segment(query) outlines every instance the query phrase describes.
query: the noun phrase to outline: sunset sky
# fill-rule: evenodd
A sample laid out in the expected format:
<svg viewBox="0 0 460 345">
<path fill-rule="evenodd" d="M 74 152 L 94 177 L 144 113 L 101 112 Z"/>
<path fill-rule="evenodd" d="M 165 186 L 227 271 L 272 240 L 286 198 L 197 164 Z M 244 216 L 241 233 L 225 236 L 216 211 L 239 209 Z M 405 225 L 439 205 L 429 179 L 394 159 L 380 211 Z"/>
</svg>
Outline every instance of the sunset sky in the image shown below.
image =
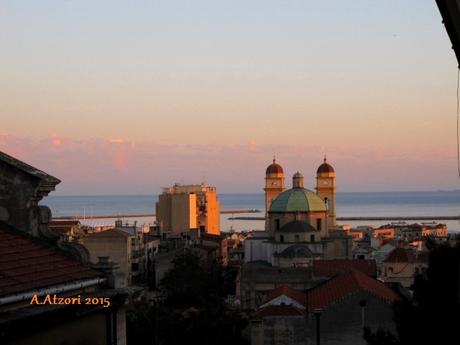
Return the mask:
<svg viewBox="0 0 460 345">
<path fill-rule="evenodd" d="M 457 62 L 434 0 L 353 1 L 261 0 L 167 0 L 163 1 L 3 0 L 0 5 L 0 149 L 62 179 L 55 194 L 106 194 L 159 193 L 160 187 L 178 183 L 196 183 L 204 181 L 217 187 L 219 192 L 262 192 L 265 169 L 275 154 L 289 177 L 298 170 L 304 174 L 307 188 L 313 188 L 315 172 L 325 153 L 336 170 L 339 191 L 375 191 L 460 189 L 456 166 L 456 102 Z"/>
</svg>

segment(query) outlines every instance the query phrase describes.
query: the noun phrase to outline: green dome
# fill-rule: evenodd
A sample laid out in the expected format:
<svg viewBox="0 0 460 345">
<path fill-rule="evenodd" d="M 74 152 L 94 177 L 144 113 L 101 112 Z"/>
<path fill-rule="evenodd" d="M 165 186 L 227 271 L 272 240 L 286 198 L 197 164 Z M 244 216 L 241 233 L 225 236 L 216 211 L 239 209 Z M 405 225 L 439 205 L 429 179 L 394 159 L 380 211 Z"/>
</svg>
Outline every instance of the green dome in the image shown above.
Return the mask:
<svg viewBox="0 0 460 345">
<path fill-rule="evenodd" d="M 294 188 L 285 191 L 281 193 L 273 200 L 269 212 L 306 212 L 325 211 L 327 210 L 325 204 L 322 199 L 317 196 L 314 192 L 304 188 Z"/>
</svg>

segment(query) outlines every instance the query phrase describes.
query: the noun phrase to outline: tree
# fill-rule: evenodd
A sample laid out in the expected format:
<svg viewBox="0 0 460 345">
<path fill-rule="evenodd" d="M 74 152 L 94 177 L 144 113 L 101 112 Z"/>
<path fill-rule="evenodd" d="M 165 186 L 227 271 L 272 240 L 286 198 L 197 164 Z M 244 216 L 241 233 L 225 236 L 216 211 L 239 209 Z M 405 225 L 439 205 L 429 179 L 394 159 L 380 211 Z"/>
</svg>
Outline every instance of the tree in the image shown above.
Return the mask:
<svg viewBox="0 0 460 345">
<path fill-rule="evenodd" d="M 457 238 L 456 246 L 446 244 L 438 245 L 430 241 L 430 247 L 429 266 L 426 272 L 415 277 L 413 288 L 413 298 L 402 300 L 394 304 L 394 318 L 398 335 L 398 341 L 394 335 L 380 331 L 376 333 L 366 330 L 363 336 L 369 345 L 383 344 L 392 337 L 397 341 L 392 343 L 404 345 L 409 344 L 460 344 L 460 334 L 456 329 L 460 320 L 460 243 Z"/>
<path fill-rule="evenodd" d="M 160 284 L 161 289 L 167 298 L 158 302 L 152 307 L 145 307 L 136 308 L 128 313 L 128 344 L 160 344 L 165 345 L 195 343 L 202 345 L 212 344 L 233 345 L 248 344 L 242 335 L 242 330 L 246 327 L 247 323 L 238 312 L 231 310 L 225 302 L 226 297 L 235 292 L 235 271 L 224 267 L 216 260 L 210 261 L 203 260 L 191 250 L 186 250 L 174 258 L 172 269 L 166 273 Z M 158 334 L 154 335 L 157 329 Z"/>
</svg>

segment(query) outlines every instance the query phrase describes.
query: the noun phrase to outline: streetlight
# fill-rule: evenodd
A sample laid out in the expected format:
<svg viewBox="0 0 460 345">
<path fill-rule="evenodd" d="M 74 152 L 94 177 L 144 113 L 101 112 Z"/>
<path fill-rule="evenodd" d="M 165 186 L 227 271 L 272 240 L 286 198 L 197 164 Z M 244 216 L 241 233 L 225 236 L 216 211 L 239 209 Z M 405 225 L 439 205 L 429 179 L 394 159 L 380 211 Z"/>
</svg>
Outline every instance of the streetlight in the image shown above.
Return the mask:
<svg viewBox="0 0 460 345">
<path fill-rule="evenodd" d="M 365 326 L 365 308 L 367 304 L 368 303 L 364 300 L 361 300 L 359 304 L 361 308 L 361 314 L 362 324 L 362 328 L 366 327 Z"/>
<path fill-rule="evenodd" d="M 320 318 L 322 311 L 321 307 L 316 309 L 314 309 L 313 313 L 316 319 L 316 344 L 319 345 L 320 345 Z"/>
</svg>

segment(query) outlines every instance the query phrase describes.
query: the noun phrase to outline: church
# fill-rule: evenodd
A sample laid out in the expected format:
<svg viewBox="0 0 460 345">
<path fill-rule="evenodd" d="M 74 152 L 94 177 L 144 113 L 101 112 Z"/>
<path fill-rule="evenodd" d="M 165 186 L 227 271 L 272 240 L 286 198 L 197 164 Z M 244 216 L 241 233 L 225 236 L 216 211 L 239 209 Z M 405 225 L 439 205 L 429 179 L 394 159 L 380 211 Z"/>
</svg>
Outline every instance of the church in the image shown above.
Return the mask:
<svg viewBox="0 0 460 345">
<path fill-rule="evenodd" d="M 328 258 L 349 258 L 351 254 L 351 239 L 342 232 L 336 225 L 336 178 L 334 169 L 324 157 L 323 163 L 318 167 L 316 175 L 316 192 L 305 188 L 303 175 L 297 171 L 292 178 L 292 185 L 291 189 L 286 189 L 284 170 L 275 160 L 267 167 L 265 177 L 265 204 L 266 208 L 265 221 L 265 231 L 255 231 L 251 237 L 245 241 L 245 262 L 258 261 L 264 261 L 275 267 L 309 267 L 312 260 Z"/>
</svg>

